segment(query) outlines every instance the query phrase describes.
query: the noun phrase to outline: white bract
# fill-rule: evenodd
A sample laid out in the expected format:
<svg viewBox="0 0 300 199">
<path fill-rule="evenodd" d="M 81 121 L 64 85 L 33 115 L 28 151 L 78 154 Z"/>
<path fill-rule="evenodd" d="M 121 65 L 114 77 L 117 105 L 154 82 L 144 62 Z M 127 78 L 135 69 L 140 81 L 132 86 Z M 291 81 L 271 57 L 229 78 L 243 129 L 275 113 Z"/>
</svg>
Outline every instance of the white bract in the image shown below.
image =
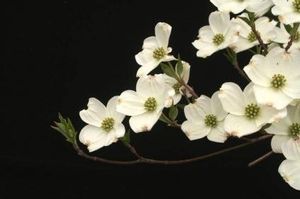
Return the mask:
<svg viewBox="0 0 300 199">
<path fill-rule="evenodd" d="M 273 4 L 272 0 L 210 0 L 218 9 L 219 11 L 226 12 L 231 12 L 235 14 L 237 14 L 245 10 L 245 9 L 251 12 L 255 13 L 256 16 L 261 16 L 267 12 Z"/>
<path fill-rule="evenodd" d="M 182 125 L 182 130 L 190 140 L 194 140 L 202 138 L 206 136 L 211 141 L 221 143 L 225 142 L 228 136 L 224 129 L 224 119 L 228 113 L 224 111 L 222 106 L 218 97 L 218 91 L 210 98 L 206 96 L 202 95 L 192 104 L 185 106 L 184 111 L 185 115 L 187 119 Z"/>
<path fill-rule="evenodd" d="M 287 52 L 283 49 L 279 47 L 274 47 L 266 56 L 258 55 L 254 55 L 251 60 L 249 64 L 243 69 L 254 84 L 254 91 L 257 102 L 265 105 L 272 106 L 277 109 L 282 109 L 284 108 L 295 99 L 300 99 L 300 72 L 299 68 L 300 58 L 300 50 L 291 50 Z"/>
<path fill-rule="evenodd" d="M 183 94 L 190 96 L 190 95 L 183 85 L 181 85 L 176 79 L 165 74 L 162 74 L 162 78 L 163 78 L 166 84 L 166 85 L 170 87 L 170 89 L 174 89 L 174 96 L 172 96 L 173 100 L 173 104 L 176 105 L 181 99 Z M 190 64 L 186 62 L 182 61 L 183 69 L 181 75 L 180 73 L 180 77 L 185 83 L 189 83 L 188 82 L 190 74 Z M 177 71 L 176 69 L 176 73 L 178 73 Z M 176 68 L 177 70 L 177 67 Z"/>
<path fill-rule="evenodd" d="M 241 1 L 237 0 L 210 0 L 210 2 L 214 4 L 218 9 L 219 11 L 226 12 L 231 12 L 235 14 L 237 14 L 241 12 L 247 8 L 251 0 L 245 0 Z"/>
<path fill-rule="evenodd" d="M 246 10 L 252 12 L 257 16 L 261 16 L 268 12 L 273 5 L 273 4 L 272 0 L 250 0 L 248 6 Z"/>
<path fill-rule="evenodd" d="M 281 29 L 277 27 L 276 26 L 277 22 L 273 21 L 270 21 L 269 18 L 265 17 L 260 17 L 254 22 L 256 30 L 258 34 L 262 40 L 264 44 L 267 44 L 273 41 L 279 43 L 285 43 L 289 41 L 289 36 L 285 34 L 285 32 Z M 257 37 L 248 24 L 243 20 L 239 18 L 238 18 L 233 21 L 236 23 L 240 26 L 239 33 L 239 37 L 237 41 L 231 45 L 229 46 L 237 53 L 251 48 L 259 44 Z M 241 16 L 244 17 L 246 16 Z"/>
<path fill-rule="evenodd" d="M 131 90 L 123 91 L 118 100 L 117 107 L 117 111 L 126 115 L 131 116 L 129 122 L 130 126 L 135 133 L 150 131 L 154 125 L 158 120 L 161 114 L 164 107 L 169 107 L 172 103 L 172 95 L 174 95 L 173 90 L 169 90 L 169 87 L 166 87 L 164 80 L 158 76 L 142 76 L 137 82 L 136 91 Z"/>
<path fill-rule="evenodd" d="M 209 25 L 204 27 L 200 28 L 198 36 L 198 39 L 193 42 L 194 47 L 198 49 L 197 54 L 198 57 L 200 57 L 204 58 L 210 55 L 219 50 L 226 48 L 231 44 L 235 42 L 238 38 L 238 26 L 230 20 L 230 16 L 229 13 L 219 12 L 215 11 L 217 12 L 212 12 L 209 17 Z"/>
<path fill-rule="evenodd" d="M 267 123 L 271 123 L 286 116 L 286 109 L 279 111 L 269 106 L 262 105 L 258 104 L 255 98 L 253 91 L 253 84 L 250 83 L 242 92 L 241 88 L 237 84 L 229 82 L 223 84 L 221 88 L 220 87 L 219 97 L 225 111 L 229 112 L 229 115 L 225 118 L 225 122 L 224 126 L 226 131 L 231 135 L 240 137 L 254 133 L 261 129 L 261 127 Z"/>
<path fill-rule="evenodd" d="M 300 139 L 290 139 L 290 140 L 282 145 L 282 150 L 284 155 L 287 159 L 282 162 L 278 170 L 280 174 L 287 183 L 292 187 L 297 190 L 300 190 Z"/>
<path fill-rule="evenodd" d="M 274 5 L 275 5 L 272 9 L 272 14 L 278 16 L 280 22 L 286 24 L 291 24 L 300 22 L 300 0 L 273 0 Z"/>
<path fill-rule="evenodd" d="M 155 27 L 155 36 L 152 36 L 145 39 L 143 45 L 143 50 L 136 55 L 135 58 L 138 64 L 142 66 L 137 70 L 137 77 L 145 76 L 146 75 L 153 70 L 162 62 L 170 61 L 176 59 L 171 55 L 168 54 L 172 51 L 172 48 L 168 47 L 169 39 L 171 33 L 172 27 L 168 24 L 163 22 L 159 22 Z"/>
<path fill-rule="evenodd" d="M 277 153 L 282 153 L 282 149 L 281 146 L 289 140 L 292 139 L 300 139 L 300 105 L 296 106 L 288 106 L 287 109 L 287 116 L 284 118 L 276 122 L 273 122 L 271 126 L 266 129 L 265 130 L 269 133 L 274 135 L 271 142 L 272 150 Z"/>
<path fill-rule="evenodd" d="M 88 124 L 81 131 L 79 135 L 79 139 L 81 143 L 87 146 L 90 153 L 101 148 L 109 145 L 115 142 L 120 138 L 124 136 L 125 132 L 125 128 L 122 122 L 125 116 L 123 114 L 116 112 L 116 105 L 118 97 L 116 96 L 109 100 L 106 108 L 100 101 L 95 98 L 90 98 L 88 104 L 88 109 L 80 111 L 80 116 L 82 120 Z"/>
</svg>

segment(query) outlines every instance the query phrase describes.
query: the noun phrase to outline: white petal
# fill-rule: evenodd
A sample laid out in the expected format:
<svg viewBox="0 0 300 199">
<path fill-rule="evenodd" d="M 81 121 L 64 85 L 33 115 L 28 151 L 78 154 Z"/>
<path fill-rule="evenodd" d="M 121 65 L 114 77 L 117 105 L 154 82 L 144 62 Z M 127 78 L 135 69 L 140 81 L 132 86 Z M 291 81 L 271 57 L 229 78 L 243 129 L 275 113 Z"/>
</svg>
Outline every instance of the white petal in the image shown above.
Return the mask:
<svg viewBox="0 0 300 199">
<path fill-rule="evenodd" d="M 197 54 L 196 54 L 198 57 L 205 58 L 211 55 L 218 50 L 219 50 L 218 47 L 211 42 L 206 42 L 199 39 L 200 40 L 196 40 L 192 43 L 194 47 L 198 49 Z"/>
<path fill-rule="evenodd" d="M 271 126 L 265 129 L 269 134 L 280 135 L 287 136 L 289 131 L 289 127 L 292 123 L 289 118 L 290 117 L 286 117 L 280 120 L 281 121 L 273 122 Z"/>
<path fill-rule="evenodd" d="M 200 109 L 198 105 L 195 103 L 187 105 L 184 108 L 184 113 L 186 118 L 190 121 L 195 123 L 199 123 L 200 120 L 201 122 L 204 118 L 206 114 L 204 113 L 202 109 Z"/>
<path fill-rule="evenodd" d="M 280 90 L 276 90 L 271 88 L 261 87 L 263 86 L 254 85 L 254 92 L 258 103 L 270 106 L 272 106 L 277 109 L 282 109 L 286 107 L 293 99 L 286 95 L 282 92 Z"/>
<path fill-rule="evenodd" d="M 165 49 L 167 49 L 172 28 L 169 24 L 163 22 L 159 22 L 155 27 L 155 34 L 158 44 Z"/>
<path fill-rule="evenodd" d="M 268 106 L 262 106 L 264 105 L 260 106 L 260 113 L 257 119 L 256 118 L 256 123 L 258 126 L 263 125 L 267 123 L 273 123 L 274 121 L 278 121 L 283 118 L 286 117 L 287 113 L 286 109 L 278 110 L 272 107 Z"/>
<path fill-rule="evenodd" d="M 285 157 L 290 160 L 299 160 L 300 162 L 300 139 L 295 139 L 291 138 L 286 142 L 281 145 L 282 151 Z"/>
<path fill-rule="evenodd" d="M 271 147 L 273 151 L 273 152 L 278 153 L 282 153 L 282 144 L 286 143 L 290 138 L 287 136 L 280 135 L 276 135 L 272 137 L 271 143 Z"/>
<path fill-rule="evenodd" d="M 227 134 L 224 128 L 224 122 L 219 122 L 216 128 L 212 128 L 210 132 L 207 136 L 208 140 L 219 143 L 224 143 L 227 139 L 229 136 L 228 132 Z"/>
<path fill-rule="evenodd" d="M 120 123 L 116 125 L 112 131 L 114 131 L 111 133 L 114 133 L 116 137 L 116 138 L 120 138 L 124 136 L 125 134 L 125 130 L 126 132 L 124 125 L 121 123 Z"/>
<path fill-rule="evenodd" d="M 155 59 L 153 56 L 153 51 L 151 51 L 146 49 L 138 53 L 135 57 L 136 60 L 139 65 L 141 65 L 141 66 L 138 70 L 136 76 L 139 77 L 144 76 L 151 72 L 153 70 L 159 65 L 160 61 Z"/>
<path fill-rule="evenodd" d="M 189 140 L 193 140 L 200 139 L 208 135 L 210 128 L 207 128 L 202 121 L 202 123 L 194 123 L 191 121 L 186 121 L 182 124 L 181 128 L 182 130 L 186 135 L 189 139 Z"/>
<path fill-rule="evenodd" d="M 261 55 L 254 55 L 251 59 L 249 64 L 243 69 L 247 75 L 253 82 L 255 84 L 266 87 L 270 86 L 270 78 L 266 75 L 269 74 L 265 71 L 265 67 L 261 67 L 264 65 L 265 65 L 265 57 Z"/>
<path fill-rule="evenodd" d="M 117 103 L 116 110 L 121 113 L 126 115 L 131 116 L 138 115 L 143 113 L 147 111 L 145 110 L 144 106 L 144 102 L 140 96 L 134 91 L 130 90 L 129 90 L 122 92 L 122 93 L 119 97 Z"/>
<path fill-rule="evenodd" d="M 299 67 L 296 68 L 298 69 L 295 69 L 294 73 L 297 74 L 292 77 L 288 77 L 287 83 L 286 84 L 282 89 L 283 92 L 290 97 L 295 99 L 298 98 L 299 100 L 300 96 L 300 78 Z"/>
<path fill-rule="evenodd" d="M 148 75 L 150 76 L 146 76 L 139 78 L 139 80 L 137 82 L 136 89 L 137 93 L 143 97 L 144 99 L 148 99 L 149 97 L 153 97 L 157 100 L 160 100 L 157 98 L 160 98 L 166 96 L 166 93 L 165 93 L 167 89 L 165 85 L 164 79 L 159 76 L 154 76 Z"/>
<path fill-rule="evenodd" d="M 286 160 L 282 162 L 278 170 L 280 174 L 287 183 L 292 187 L 297 190 L 300 190 L 300 161 L 299 161 Z"/>
<path fill-rule="evenodd" d="M 211 105 L 212 113 L 216 116 L 218 121 L 222 121 L 226 117 L 228 113 L 224 110 L 220 100 L 219 97 L 219 91 L 218 91 L 214 93 L 211 98 Z"/>
<path fill-rule="evenodd" d="M 101 129 L 101 128 L 90 125 L 86 125 L 81 131 L 79 135 L 79 139 L 82 144 L 87 145 L 89 152 L 92 152 L 99 149 L 104 146 L 107 146 L 116 141 L 116 137 L 115 139 L 111 134 L 106 132 Z"/>
<path fill-rule="evenodd" d="M 250 120 L 248 119 L 244 116 L 238 116 L 229 114 L 225 119 L 224 127 L 226 132 L 228 132 L 228 134 L 235 136 L 240 137 L 254 133 L 260 130 L 261 126 L 257 126 L 254 120 Z"/>
<path fill-rule="evenodd" d="M 218 95 L 221 102 L 223 106 L 224 110 L 232 114 L 239 115 L 244 115 L 244 110 L 246 105 L 243 92 L 237 84 L 229 82 L 225 83 L 224 83 L 220 89 L 219 95 Z"/>
<path fill-rule="evenodd" d="M 209 23 L 212 30 L 215 34 L 223 34 L 229 27 L 230 22 L 230 18 L 229 13 L 214 11 L 216 12 L 212 12 L 209 16 Z"/>
<path fill-rule="evenodd" d="M 80 114 L 81 119 L 88 124 L 90 124 L 96 126 L 100 126 L 100 122 L 106 115 L 106 108 L 100 101 L 95 98 L 90 98 L 87 107 L 88 105 L 88 109 L 80 111 L 79 116 Z"/>
<path fill-rule="evenodd" d="M 154 125 L 158 120 L 161 114 L 161 112 L 158 113 L 154 112 L 147 112 L 140 115 L 132 116 L 129 121 L 130 126 L 132 130 L 136 133 L 144 132 L 149 131 L 151 130 Z"/>
<path fill-rule="evenodd" d="M 120 123 L 122 122 L 125 116 L 125 115 L 119 112 L 117 112 L 116 107 L 118 103 L 119 97 L 120 96 L 115 96 L 113 97 L 108 101 L 107 105 L 107 109 L 108 115 L 106 116 L 111 117 L 116 121 L 114 122 Z"/>
<path fill-rule="evenodd" d="M 200 28 L 199 31 L 198 37 L 201 41 L 211 43 L 213 40 L 214 36 L 214 32 L 212 30 L 210 26 L 204 26 Z"/>
<path fill-rule="evenodd" d="M 158 45 L 156 37 L 152 36 L 147 38 L 146 38 L 143 43 L 143 47 L 141 48 L 145 49 L 149 49 L 153 50 L 159 47 L 159 45 Z"/>
<path fill-rule="evenodd" d="M 204 110 L 202 111 L 206 114 L 212 114 L 211 101 L 212 100 L 208 97 L 204 95 L 201 95 L 200 97 L 196 99 L 196 103 L 201 110 Z"/>
</svg>

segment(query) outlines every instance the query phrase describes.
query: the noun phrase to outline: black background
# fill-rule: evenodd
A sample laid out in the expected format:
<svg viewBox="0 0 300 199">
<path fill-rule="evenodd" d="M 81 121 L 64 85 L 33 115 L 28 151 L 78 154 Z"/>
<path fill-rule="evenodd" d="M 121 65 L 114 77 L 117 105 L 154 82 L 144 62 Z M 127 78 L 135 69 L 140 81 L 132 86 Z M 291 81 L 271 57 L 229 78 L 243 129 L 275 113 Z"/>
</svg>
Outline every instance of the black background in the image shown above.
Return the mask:
<svg viewBox="0 0 300 199">
<path fill-rule="evenodd" d="M 78 157 L 64 138 L 50 128 L 51 121 L 56 120 L 58 112 L 70 117 L 79 131 L 84 125 L 78 115 L 79 110 L 85 108 L 89 97 L 93 96 L 106 103 L 109 98 L 127 89 L 134 89 L 136 81 L 135 75 L 138 66 L 133 56 L 141 50 L 143 39 L 154 34 L 154 25 L 161 20 L 172 25 L 173 29 L 170 41 L 174 54 L 180 53 L 181 57 L 192 65 L 190 82 L 200 94 L 210 95 L 226 81 L 235 81 L 244 87 L 245 82 L 219 52 L 205 60 L 196 57 L 196 49 L 190 44 L 197 37 L 199 27 L 207 25 L 208 14 L 216 9 L 207 1 L 135 1 L 123 0 L 101 1 L 67 1 L 12 2 L 5 4 L 3 30 L 4 34 L 4 55 L 0 70 L 0 86 L 2 93 L 0 162 L 0 198 L 16 198 L 19 193 L 22 197 L 59 198 L 80 198 L 114 196 L 146 198 L 172 198 L 176 196 L 204 198 L 213 198 L 217 196 L 224 198 L 299 198 L 300 194 L 288 186 L 278 174 L 277 169 L 283 158 L 277 154 L 254 168 L 247 168 L 247 163 L 270 150 L 269 141 L 264 142 L 233 152 L 203 161 L 179 166 L 155 166 L 151 165 L 119 166 L 96 163 Z M 240 143 L 236 140 L 230 140 L 224 145 L 210 143 L 206 139 L 190 142 L 178 129 L 170 129 L 161 124 L 157 124 L 150 133 L 134 134 L 131 141 L 141 153 L 148 157 L 160 159 L 181 159 L 203 154 Z M 115 159 L 131 159 L 131 155 L 120 142 L 97 151 L 95 155 Z M 250 55 L 243 55 L 242 65 L 246 64 Z"/>
</svg>

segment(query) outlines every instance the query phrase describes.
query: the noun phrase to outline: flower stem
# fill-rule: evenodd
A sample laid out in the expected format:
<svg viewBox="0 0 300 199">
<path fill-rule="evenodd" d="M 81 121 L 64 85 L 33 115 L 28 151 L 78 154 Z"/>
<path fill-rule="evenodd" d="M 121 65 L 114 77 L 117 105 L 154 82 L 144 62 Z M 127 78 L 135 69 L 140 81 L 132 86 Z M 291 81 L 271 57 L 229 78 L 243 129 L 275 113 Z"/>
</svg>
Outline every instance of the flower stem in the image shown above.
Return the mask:
<svg viewBox="0 0 300 199">
<path fill-rule="evenodd" d="M 285 49 L 286 52 L 289 50 L 293 43 L 296 38 L 298 29 L 300 24 L 298 23 L 296 23 L 293 28 L 291 32 L 290 40 L 289 41 Z"/>
<path fill-rule="evenodd" d="M 273 154 L 273 151 L 271 151 L 267 153 L 253 161 L 248 164 L 248 167 L 252 167 L 256 165 L 269 157 Z"/>
</svg>

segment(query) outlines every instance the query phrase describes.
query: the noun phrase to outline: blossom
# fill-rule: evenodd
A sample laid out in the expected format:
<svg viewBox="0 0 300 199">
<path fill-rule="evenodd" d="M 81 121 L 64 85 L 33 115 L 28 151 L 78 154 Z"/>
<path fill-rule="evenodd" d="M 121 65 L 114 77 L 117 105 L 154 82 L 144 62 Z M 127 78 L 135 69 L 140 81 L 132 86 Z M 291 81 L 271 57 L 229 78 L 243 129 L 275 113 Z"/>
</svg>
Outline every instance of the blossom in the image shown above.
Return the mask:
<svg viewBox="0 0 300 199">
<path fill-rule="evenodd" d="M 286 24 L 291 24 L 300 22 L 300 0 L 273 0 L 274 5 L 275 5 L 272 9 L 272 14 L 278 16 L 280 22 Z"/>
<path fill-rule="evenodd" d="M 219 97 L 225 111 L 226 111 L 230 114 L 225 118 L 224 129 L 231 135 L 240 137 L 254 133 L 261 129 L 261 127 L 267 123 L 271 123 L 277 120 L 286 116 L 286 110 L 277 110 L 269 106 L 258 104 L 255 98 L 253 91 L 253 84 L 251 83 L 247 85 L 243 92 L 237 84 L 229 82 L 223 84 L 221 88 L 220 87 Z"/>
<path fill-rule="evenodd" d="M 181 127 L 183 131 L 190 140 L 194 140 L 202 138 L 206 136 L 210 141 L 222 143 L 225 142 L 228 136 L 224 129 L 224 119 L 228 113 L 224 111 L 222 106 L 218 97 L 218 92 L 215 92 L 211 98 L 204 95 L 202 95 L 197 99 L 195 103 L 185 106 L 184 111 L 187 121 L 184 122 Z"/>
<path fill-rule="evenodd" d="M 161 75 L 164 80 L 166 84 L 166 86 L 169 86 L 171 90 L 172 89 L 173 89 L 175 94 L 172 97 L 173 101 L 173 105 L 177 104 L 181 99 L 183 93 L 188 96 L 190 95 L 186 89 L 185 91 L 185 87 L 180 84 L 176 79 L 165 74 L 161 74 Z M 179 77 L 186 83 L 188 82 L 190 74 L 190 64 L 186 62 L 182 61 L 183 70 L 182 71 L 180 75 L 179 73 Z M 176 70 L 179 67 L 175 67 Z M 176 73 L 178 74 L 177 70 Z"/>
<path fill-rule="evenodd" d="M 287 183 L 292 187 L 297 190 L 300 190 L 300 139 L 294 140 L 295 139 L 290 139 L 289 141 L 282 145 L 282 150 L 284 155 L 287 159 L 282 162 L 278 170 L 280 174 Z"/>
<path fill-rule="evenodd" d="M 300 50 L 291 50 L 287 52 L 283 49 L 279 47 L 274 47 L 266 56 L 258 55 L 254 55 L 251 60 L 249 64 L 243 69 L 254 84 L 254 93 L 258 103 L 267 105 L 272 106 L 277 109 L 282 109 L 284 108 L 295 99 L 300 99 L 300 72 L 299 68 L 300 58 Z"/>
<path fill-rule="evenodd" d="M 165 83 L 161 77 L 157 76 L 143 76 L 138 79 L 136 87 L 136 91 L 130 90 L 125 91 L 119 96 L 117 104 L 117 111 L 126 115 L 131 116 L 129 122 L 130 126 L 135 133 L 150 131 L 154 125 L 158 120 L 161 114 L 164 107 L 168 107 L 172 104 L 172 100 L 171 95 L 175 93 L 170 91 L 168 87 L 165 86 Z"/>
<path fill-rule="evenodd" d="M 274 134 L 274 135 L 271 142 L 272 150 L 277 153 L 282 153 L 281 146 L 285 143 L 291 139 L 300 139 L 300 105 L 296 105 L 298 106 L 288 106 L 287 109 L 287 116 L 284 118 L 276 122 L 273 122 L 271 126 L 265 129 L 267 133 Z"/>
<path fill-rule="evenodd" d="M 270 8 L 273 4 L 272 0 L 244 0 L 240 1 L 234 0 L 210 0 L 218 9 L 219 11 L 226 12 L 231 12 L 235 14 L 236 14 L 240 13 L 246 9 L 247 10 L 251 12 L 255 13 L 256 16 L 261 16 L 267 12 L 268 12 Z"/>
<path fill-rule="evenodd" d="M 106 107 L 98 100 L 95 98 L 90 98 L 88 104 L 88 110 L 82 110 L 79 114 L 82 120 L 88 124 L 81 131 L 79 135 L 79 139 L 81 143 L 87 146 L 90 153 L 101 148 L 109 145 L 115 142 L 120 138 L 124 136 L 125 132 L 125 128 L 122 122 L 125 116 L 123 114 L 116 112 L 116 105 L 118 97 L 116 96 L 109 100 Z"/>
<path fill-rule="evenodd" d="M 241 12 L 247 8 L 251 0 L 245 0 L 241 1 L 233 0 L 210 0 L 210 2 L 214 4 L 218 9 L 219 11 L 226 12 L 231 12 L 235 14 L 237 14 Z"/>
<path fill-rule="evenodd" d="M 219 50 L 226 48 L 231 44 L 235 42 L 238 38 L 237 32 L 239 27 L 235 25 L 230 19 L 229 13 L 225 13 L 216 11 L 217 12 L 212 12 L 209 16 L 209 25 L 203 27 L 199 29 L 198 39 L 193 42 L 194 47 L 198 49 L 197 54 L 198 57 L 200 57 L 204 58 L 210 55 Z"/>
<path fill-rule="evenodd" d="M 289 41 L 289 36 L 285 34 L 285 32 L 281 29 L 277 27 L 276 26 L 277 22 L 273 21 L 270 21 L 269 18 L 265 17 L 261 17 L 254 21 L 256 30 L 264 43 L 267 44 L 273 41 L 277 42 L 278 43 L 285 43 Z M 255 34 L 252 30 L 252 29 L 245 21 L 240 18 L 238 18 L 233 21 L 236 23 L 240 26 L 239 33 L 239 37 L 237 41 L 231 45 L 229 46 L 236 52 L 240 52 L 251 48 L 259 44 L 259 42 Z"/>
<path fill-rule="evenodd" d="M 163 22 L 159 22 L 155 27 L 155 36 L 151 36 L 145 39 L 142 48 L 143 50 L 136 55 L 135 58 L 138 64 L 142 66 L 137 70 L 137 77 L 140 77 L 146 75 L 153 70 L 162 62 L 170 61 L 176 59 L 172 56 L 168 54 L 172 51 L 172 48 L 168 47 L 169 39 L 171 33 L 172 27 L 168 24 Z"/>
<path fill-rule="evenodd" d="M 272 1 L 273 0 L 250 0 L 247 8 L 246 9 L 247 11 L 252 12 L 257 16 L 261 16 L 268 12 L 273 5 L 274 5 Z"/>
</svg>

